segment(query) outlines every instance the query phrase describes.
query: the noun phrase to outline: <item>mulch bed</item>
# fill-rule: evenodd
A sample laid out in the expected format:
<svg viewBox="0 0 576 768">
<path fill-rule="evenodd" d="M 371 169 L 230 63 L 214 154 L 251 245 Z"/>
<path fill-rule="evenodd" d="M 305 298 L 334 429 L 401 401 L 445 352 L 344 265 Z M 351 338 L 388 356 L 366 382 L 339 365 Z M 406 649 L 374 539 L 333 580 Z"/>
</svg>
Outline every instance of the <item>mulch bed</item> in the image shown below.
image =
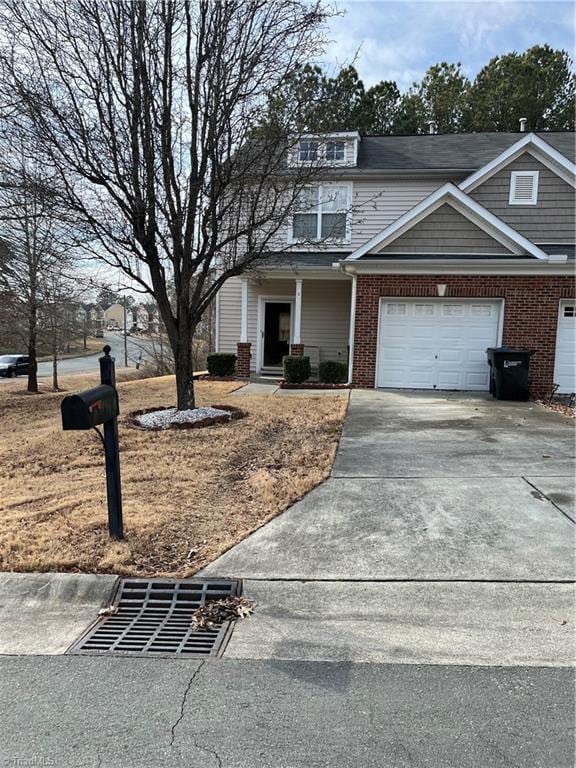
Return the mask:
<svg viewBox="0 0 576 768">
<path fill-rule="evenodd" d="M 149 413 L 171 409 L 175 406 L 161 406 L 133 411 L 127 414 L 123 421 L 127 426 L 144 431 L 165 431 L 179 429 L 196 429 L 214 425 L 214 424 L 227 423 L 240 419 L 246 416 L 246 412 L 237 407 L 229 405 L 211 405 L 212 408 L 227 411 L 230 415 L 212 416 L 192 422 L 174 423 L 167 427 L 162 426 L 154 427 L 141 425 L 137 420 L 137 417 Z"/>
<path fill-rule="evenodd" d="M 284 389 L 325 390 L 342 390 L 351 388 L 350 384 L 323 383 L 319 382 L 304 382 L 300 384 L 289 383 L 284 380 L 280 380 L 278 384 L 279 388 Z"/>
</svg>

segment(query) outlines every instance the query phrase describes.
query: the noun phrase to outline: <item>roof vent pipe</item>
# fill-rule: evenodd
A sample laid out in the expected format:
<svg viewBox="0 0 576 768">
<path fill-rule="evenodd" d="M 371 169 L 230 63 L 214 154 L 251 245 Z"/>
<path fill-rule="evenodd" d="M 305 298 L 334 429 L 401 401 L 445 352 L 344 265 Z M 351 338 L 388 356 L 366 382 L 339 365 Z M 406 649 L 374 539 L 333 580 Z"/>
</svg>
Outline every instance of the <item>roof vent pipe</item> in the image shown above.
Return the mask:
<svg viewBox="0 0 576 768">
<path fill-rule="evenodd" d="M 524 117 L 521 117 L 519 123 L 520 121 L 520 132 L 526 132 L 527 128 L 528 119 Z"/>
<path fill-rule="evenodd" d="M 437 123 L 435 120 L 431 120 L 427 122 L 428 128 L 428 133 L 431 134 L 436 134 L 437 132 Z"/>
</svg>

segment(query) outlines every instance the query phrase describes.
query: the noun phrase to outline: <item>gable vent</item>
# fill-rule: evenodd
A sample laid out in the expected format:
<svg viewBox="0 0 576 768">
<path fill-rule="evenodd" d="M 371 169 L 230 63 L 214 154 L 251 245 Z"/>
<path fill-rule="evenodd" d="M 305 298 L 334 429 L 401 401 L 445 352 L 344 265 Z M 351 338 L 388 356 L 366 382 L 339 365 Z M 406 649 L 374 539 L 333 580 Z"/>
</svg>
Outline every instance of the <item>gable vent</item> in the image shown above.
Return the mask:
<svg viewBox="0 0 576 768">
<path fill-rule="evenodd" d="M 538 171 L 525 171 L 523 172 L 512 172 L 511 175 L 509 203 L 519 205 L 534 205 L 537 203 L 538 185 Z"/>
</svg>

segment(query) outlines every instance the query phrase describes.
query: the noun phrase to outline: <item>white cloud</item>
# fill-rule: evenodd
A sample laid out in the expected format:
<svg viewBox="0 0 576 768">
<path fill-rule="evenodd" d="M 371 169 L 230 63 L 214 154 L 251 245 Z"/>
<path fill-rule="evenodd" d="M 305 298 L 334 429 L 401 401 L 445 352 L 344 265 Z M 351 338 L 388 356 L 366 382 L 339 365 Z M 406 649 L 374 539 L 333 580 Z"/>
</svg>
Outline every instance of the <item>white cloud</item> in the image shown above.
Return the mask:
<svg viewBox="0 0 576 768">
<path fill-rule="evenodd" d="M 330 21 L 329 36 L 332 40 L 322 60 L 334 69 L 354 61 L 367 87 L 382 79 L 395 79 L 401 90 L 406 90 L 414 80 L 418 81 L 429 66 L 441 61 L 460 62 L 465 73 L 471 77 L 494 56 L 513 50 L 524 50 L 531 45 L 547 42 L 554 47 L 573 49 L 573 5 L 571 0 L 456 0 L 380 0 L 348 0 L 339 4 L 345 15 Z"/>
</svg>

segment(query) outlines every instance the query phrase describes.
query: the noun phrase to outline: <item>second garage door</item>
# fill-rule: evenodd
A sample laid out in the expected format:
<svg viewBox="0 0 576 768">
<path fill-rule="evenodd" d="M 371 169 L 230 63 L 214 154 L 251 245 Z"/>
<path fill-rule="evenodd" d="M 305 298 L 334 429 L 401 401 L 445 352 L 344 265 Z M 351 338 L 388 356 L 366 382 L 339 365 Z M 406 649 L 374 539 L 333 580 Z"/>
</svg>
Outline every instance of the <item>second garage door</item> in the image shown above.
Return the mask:
<svg viewBox="0 0 576 768">
<path fill-rule="evenodd" d="M 489 368 L 487 362 L 486 347 L 498 345 L 500 310 L 501 302 L 494 301 L 407 300 L 382 300 L 379 340 L 377 379 L 377 387 L 484 391 L 489 389 Z"/>
</svg>

